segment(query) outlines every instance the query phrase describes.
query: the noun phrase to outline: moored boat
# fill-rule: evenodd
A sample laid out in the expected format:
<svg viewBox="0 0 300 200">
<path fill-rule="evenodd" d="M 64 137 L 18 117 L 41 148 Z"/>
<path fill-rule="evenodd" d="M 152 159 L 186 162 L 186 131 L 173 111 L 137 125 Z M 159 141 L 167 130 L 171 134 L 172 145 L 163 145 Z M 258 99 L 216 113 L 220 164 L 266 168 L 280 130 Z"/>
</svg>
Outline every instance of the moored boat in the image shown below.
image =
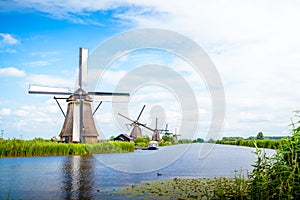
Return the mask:
<svg viewBox="0 0 300 200">
<path fill-rule="evenodd" d="M 150 141 L 148 145 L 148 150 L 158 150 L 158 142 L 156 141 Z"/>
</svg>

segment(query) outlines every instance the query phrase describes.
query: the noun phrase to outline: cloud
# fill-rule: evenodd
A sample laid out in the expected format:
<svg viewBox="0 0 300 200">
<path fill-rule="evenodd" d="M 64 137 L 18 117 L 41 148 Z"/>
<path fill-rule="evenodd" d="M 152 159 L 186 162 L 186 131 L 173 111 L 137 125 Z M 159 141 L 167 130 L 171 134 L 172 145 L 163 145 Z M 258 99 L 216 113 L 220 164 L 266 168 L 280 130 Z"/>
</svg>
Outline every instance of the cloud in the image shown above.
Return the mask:
<svg viewBox="0 0 300 200">
<path fill-rule="evenodd" d="M 14 113 L 16 116 L 23 117 L 27 116 L 29 113 L 28 111 L 23 109 L 20 109 L 18 110 Z"/>
<path fill-rule="evenodd" d="M 19 77 L 23 77 L 27 74 L 25 72 L 16 68 L 12 67 L 9 67 L 5 68 L 0 68 L 0 76 L 6 76 Z"/>
<path fill-rule="evenodd" d="M 2 108 L 0 111 L 0 115 L 5 116 L 9 116 L 11 114 L 11 110 L 8 108 Z"/>
<path fill-rule="evenodd" d="M 22 105 L 13 112 L 14 117 L 13 122 L 18 131 L 22 131 L 24 133 L 40 132 L 45 138 L 49 138 L 52 134 L 59 135 L 59 130 L 63 122 L 63 116 L 59 113 L 60 111 L 54 100 L 53 101 L 52 97 L 44 101 L 40 102 L 30 105 Z M 32 134 L 27 137 L 32 137 Z M 44 130 L 41 133 L 40 130 Z M 62 105 L 65 106 L 65 104 Z M 62 108 L 65 109 L 65 107 Z M 47 127 L 47 129 L 44 128 Z"/>
<path fill-rule="evenodd" d="M 54 51 L 50 51 L 46 52 L 34 52 L 30 53 L 30 56 L 37 56 L 43 58 L 51 56 L 58 55 L 58 52 Z"/>
<path fill-rule="evenodd" d="M 71 88 L 75 86 L 75 77 L 67 77 L 69 76 L 64 77 L 60 77 L 47 75 L 41 74 L 31 74 L 26 77 L 26 85 L 32 84 L 44 86 L 63 87 L 67 87 Z"/>
<path fill-rule="evenodd" d="M 42 60 L 43 61 L 36 61 L 28 62 L 24 63 L 25 65 L 33 67 L 41 67 L 46 66 L 50 64 L 50 62 Z"/>
<path fill-rule="evenodd" d="M 20 44 L 20 41 L 15 38 L 15 37 L 10 34 L 2 33 L 0 33 L 0 39 L 1 37 L 0 43 L 0 47 L 4 46 L 8 46 Z"/>
<path fill-rule="evenodd" d="M 18 131 L 22 131 L 23 129 L 27 124 L 28 123 L 24 120 L 21 120 L 17 122 L 16 121 L 15 126 L 16 126 Z"/>
</svg>

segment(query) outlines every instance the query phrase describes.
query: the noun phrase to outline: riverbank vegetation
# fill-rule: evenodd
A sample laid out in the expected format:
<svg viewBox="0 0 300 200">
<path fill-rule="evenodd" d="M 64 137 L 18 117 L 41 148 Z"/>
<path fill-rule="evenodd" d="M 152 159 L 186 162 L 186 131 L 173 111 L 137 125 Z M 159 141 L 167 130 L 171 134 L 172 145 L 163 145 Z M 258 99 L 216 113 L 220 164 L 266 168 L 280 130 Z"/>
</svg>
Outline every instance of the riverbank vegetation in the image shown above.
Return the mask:
<svg viewBox="0 0 300 200">
<path fill-rule="evenodd" d="M 179 144 L 196 143 L 201 143 L 205 141 L 201 138 L 195 139 L 197 140 L 186 139 L 182 139 L 178 140 L 176 139 L 171 135 L 165 135 L 167 134 L 163 135 L 160 141 L 158 142 L 159 146 L 166 146 Z M 147 148 L 150 141 L 150 140 L 149 136 L 146 135 L 146 136 L 139 137 L 134 140 L 135 146 L 138 150 L 139 149 Z"/>
<path fill-rule="evenodd" d="M 134 151 L 134 144 L 129 142 L 109 141 L 111 142 L 102 142 L 94 144 L 85 144 L 63 143 L 59 143 L 45 140 L 40 138 L 35 138 L 37 139 L 31 140 L 12 139 L 6 140 L 0 139 L 0 157 L 20 157 L 43 156 L 54 156 L 77 155 L 81 155 L 97 153 L 113 153 L 130 152 Z"/>
<path fill-rule="evenodd" d="M 285 140 L 271 140 L 267 139 L 261 140 L 252 139 L 254 140 L 239 139 L 237 140 L 232 141 L 218 140 L 217 139 L 216 144 L 234 145 L 240 146 L 255 147 L 255 145 L 260 148 L 278 149 L 282 144 Z"/>
<path fill-rule="evenodd" d="M 280 148 L 288 137 L 276 136 L 271 136 L 265 137 L 263 133 L 261 132 L 259 132 L 256 137 L 252 136 L 245 139 L 246 138 L 240 137 L 223 137 L 222 140 L 218 140 L 217 139 L 216 144 L 235 145 L 240 146 L 257 147 L 262 148 L 276 149 Z"/>
</svg>

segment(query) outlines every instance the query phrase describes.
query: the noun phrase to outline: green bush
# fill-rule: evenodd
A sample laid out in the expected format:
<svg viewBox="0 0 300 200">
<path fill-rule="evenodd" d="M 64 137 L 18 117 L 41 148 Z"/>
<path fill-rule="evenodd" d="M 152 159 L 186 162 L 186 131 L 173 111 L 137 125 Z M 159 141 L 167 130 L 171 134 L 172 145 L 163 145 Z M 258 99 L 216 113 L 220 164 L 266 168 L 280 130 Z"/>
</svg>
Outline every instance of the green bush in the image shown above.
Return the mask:
<svg viewBox="0 0 300 200">
<path fill-rule="evenodd" d="M 172 144 L 171 142 L 167 141 L 162 141 L 158 142 L 158 145 L 161 146 L 168 146 Z"/>
<path fill-rule="evenodd" d="M 135 145 L 139 146 L 138 143 L 141 143 L 139 144 L 144 143 L 145 143 L 147 147 L 150 141 L 150 138 L 147 136 L 141 136 L 143 137 L 139 137 L 134 140 Z"/>
<path fill-rule="evenodd" d="M 173 136 L 167 135 L 163 135 L 162 138 L 163 141 L 166 142 L 170 143 L 171 144 L 175 144 L 175 141 Z"/>
</svg>

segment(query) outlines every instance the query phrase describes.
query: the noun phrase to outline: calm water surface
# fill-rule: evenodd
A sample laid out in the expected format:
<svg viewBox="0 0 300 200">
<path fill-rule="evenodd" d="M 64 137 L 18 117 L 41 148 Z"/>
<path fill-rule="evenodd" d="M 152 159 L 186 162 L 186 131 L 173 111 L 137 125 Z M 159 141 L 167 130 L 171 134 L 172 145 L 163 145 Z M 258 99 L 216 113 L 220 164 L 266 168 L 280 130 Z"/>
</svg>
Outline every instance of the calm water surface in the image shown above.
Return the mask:
<svg viewBox="0 0 300 200">
<path fill-rule="evenodd" d="M 235 170 L 243 170 L 243 174 L 247 177 L 247 172 L 251 172 L 252 168 L 251 166 L 256 160 L 253 148 L 224 145 L 215 145 L 208 155 L 203 158 L 199 158 L 199 149 L 204 148 L 209 144 L 195 144 L 191 145 L 179 145 L 162 148 L 157 151 L 135 151 L 135 153 L 77 156 L 42 157 L 22 158 L 0 158 L 0 199 L 6 199 L 10 190 L 10 199 L 120 199 L 120 196 L 110 195 L 110 192 L 118 188 L 144 181 L 170 179 L 176 177 L 218 177 L 220 176 L 233 177 Z M 178 154 L 174 162 L 170 163 L 164 152 L 170 152 L 169 157 L 173 157 L 177 149 L 187 148 L 183 154 Z M 267 150 L 267 154 L 271 154 L 275 151 Z M 135 168 L 138 173 L 131 173 Z"/>
</svg>

